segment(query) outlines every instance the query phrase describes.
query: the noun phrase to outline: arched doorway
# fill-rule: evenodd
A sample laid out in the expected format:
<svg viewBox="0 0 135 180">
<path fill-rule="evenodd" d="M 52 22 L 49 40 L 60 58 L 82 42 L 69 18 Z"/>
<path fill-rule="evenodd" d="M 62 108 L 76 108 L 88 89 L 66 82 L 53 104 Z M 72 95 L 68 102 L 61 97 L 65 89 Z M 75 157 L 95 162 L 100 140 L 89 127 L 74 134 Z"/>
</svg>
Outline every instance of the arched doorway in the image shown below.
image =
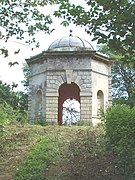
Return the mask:
<svg viewBox="0 0 135 180">
<path fill-rule="evenodd" d="M 80 101 L 80 88 L 76 84 L 72 82 L 73 83 L 69 84 L 65 83 L 60 86 L 59 90 L 58 105 L 58 124 L 61 125 L 62 125 L 62 116 L 63 104 L 65 100 L 70 99 L 74 99 L 78 101 L 79 103 Z"/>
</svg>

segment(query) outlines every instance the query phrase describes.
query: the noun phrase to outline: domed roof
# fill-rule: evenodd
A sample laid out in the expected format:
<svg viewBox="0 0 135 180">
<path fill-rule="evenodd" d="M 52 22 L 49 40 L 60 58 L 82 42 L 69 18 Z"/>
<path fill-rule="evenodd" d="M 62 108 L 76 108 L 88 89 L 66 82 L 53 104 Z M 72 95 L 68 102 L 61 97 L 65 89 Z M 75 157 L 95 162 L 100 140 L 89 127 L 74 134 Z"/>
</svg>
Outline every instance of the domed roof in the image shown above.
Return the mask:
<svg viewBox="0 0 135 180">
<path fill-rule="evenodd" d="M 58 39 L 51 44 L 48 49 L 50 51 L 72 51 L 87 50 L 94 50 L 91 44 L 86 40 L 79 38 L 81 37 L 73 36 L 66 36 L 68 37 L 63 37 L 59 39 Z"/>
</svg>

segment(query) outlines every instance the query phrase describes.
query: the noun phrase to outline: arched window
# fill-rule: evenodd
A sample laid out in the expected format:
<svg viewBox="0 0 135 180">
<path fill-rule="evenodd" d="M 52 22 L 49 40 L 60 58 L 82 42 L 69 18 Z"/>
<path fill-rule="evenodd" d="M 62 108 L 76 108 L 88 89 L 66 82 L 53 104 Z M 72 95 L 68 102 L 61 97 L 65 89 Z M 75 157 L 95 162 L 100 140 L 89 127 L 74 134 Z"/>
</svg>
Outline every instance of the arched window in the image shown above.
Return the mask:
<svg viewBox="0 0 135 180">
<path fill-rule="evenodd" d="M 100 89 L 97 93 L 97 115 L 99 115 L 100 111 L 103 110 L 104 110 L 104 95 L 102 91 Z"/>
<path fill-rule="evenodd" d="M 36 117 L 41 117 L 42 115 L 42 91 L 40 90 L 38 90 L 36 94 L 36 106 L 35 107 Z"/>
</svg>

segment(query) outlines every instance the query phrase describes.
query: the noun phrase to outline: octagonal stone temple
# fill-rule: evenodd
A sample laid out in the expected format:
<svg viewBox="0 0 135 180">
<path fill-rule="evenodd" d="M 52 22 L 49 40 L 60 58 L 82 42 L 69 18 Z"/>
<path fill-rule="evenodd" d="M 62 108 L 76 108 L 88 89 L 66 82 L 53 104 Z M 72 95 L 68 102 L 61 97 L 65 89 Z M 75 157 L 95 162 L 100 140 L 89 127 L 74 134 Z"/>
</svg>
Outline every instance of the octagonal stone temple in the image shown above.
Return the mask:
<svg viewBox="0 0 135 180">
<path fill-rule="evenodd" d="M 100 122 L 99 113 L 100 109 L 104 110 L 112 101 L 111 92 L 111 69 L 112 61 L 108 58 L 104 56 L 97 53 L 93 48 L 91 44 L 87 41 L 75 36 L 68 36 L 57 40 L 52 43 L 47 50 L 41 53 L 26 60 L 30 68 L 29 89 L 29 103 L 28 112 L 29 120 L 32 121 L 37 118 L 41 118 L 45 119 L 48 124 L 57 124 L 62 125 L 63 122 L 62 117 L 63 104 L 65 100 L 69 99 L 73 99 L 77 100 L 80 104 L 80 121 L 89 123 L 95 125 Z"/>
</svg>

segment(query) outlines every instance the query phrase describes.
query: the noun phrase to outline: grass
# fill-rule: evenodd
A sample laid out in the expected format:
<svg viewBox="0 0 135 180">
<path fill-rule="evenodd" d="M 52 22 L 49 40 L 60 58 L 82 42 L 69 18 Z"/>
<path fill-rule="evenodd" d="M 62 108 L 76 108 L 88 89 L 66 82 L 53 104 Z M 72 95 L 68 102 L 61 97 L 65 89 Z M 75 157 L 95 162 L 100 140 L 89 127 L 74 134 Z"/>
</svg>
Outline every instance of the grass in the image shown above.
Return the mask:
<svg viewBox="0 0 135 180">
<path fill-rule="evenodd" d="M 46 137 L 42 137 L 38 143 L 32 148 L 24 159 L 22 163 L 17 168 L 15 174 L 15 180 L 25 180 L 23 179 L 32 180 L 39 180 L 44 179 L 45 175 L 44 174 L 46 169 L 56 160 L 57 156 L 57 145 L 55 139 L 55 137 L 51 136 L 44 136 Z"/>
<path fill-rule="evenodd" d="M 124 180 L 124 177 L 120 173 L 118 167 L 114 163 L 114 157 L 112 154 L 108 154 L 105 150 L 104 141 L 104 132 L 101 127 L 79 126 L 74 126 L 70 127 L 64 126 L 49 126 L 25 125 L 11 125 L 6 127 L 4 135 L 0 138 L 1 142 L 0 149 L 0 161 L 1 159 L 0 167 L 0 173 L 1 171 L 0 180 L 45 180 L 73 180 L 77 179 L 80 180 L 86 179 L 84 180 L 106 180 L 111 179 L 120 180 Z"/>
</svg>

